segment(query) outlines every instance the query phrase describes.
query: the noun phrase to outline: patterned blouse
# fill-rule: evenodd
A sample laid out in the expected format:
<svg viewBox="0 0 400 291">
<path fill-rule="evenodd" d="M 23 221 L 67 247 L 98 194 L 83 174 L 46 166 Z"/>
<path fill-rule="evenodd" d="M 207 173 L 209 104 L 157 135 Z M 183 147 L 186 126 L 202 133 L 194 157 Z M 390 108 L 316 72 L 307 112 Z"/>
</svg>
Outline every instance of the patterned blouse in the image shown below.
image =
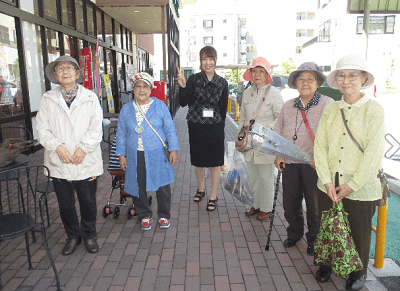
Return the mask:
<svg viewBox="0 0 400 291">
<path fill-rule="evenodd" d="M 206 124 L 215 124 L 225 120 L 229 93 L 228 84 L 226 80 L 215 73 L 212 80 L 210 82 L 203 73 L 197 73 L 189 77 L 185 88 L 180 88 L 179 93 L 179 100 L 182 107 L 189 105 L 189 110 L 187 116 L 187 120 L 195 123 Z M 213 109 L 213 117 L 203 117 L 203 109 Z"/>
<path fill-rule="evenodd" d="M 140 111 L 139 112 L 138 106 L 135 101 L 133 104 L 135 109 L 136 119 L 137 119 L 138 127 L 141 126 L 141 125 L 144 120 L 144 118 Z M 141 135 L 141 133 L 138 133 L 138 151 L 144 151 L 143 143 Z M 141 109 L 145 115 L 148 110 L 153 101 L 153 100 L 149 99 L 152 101 L 144 105 L 140 105 Z"/>
</svg>

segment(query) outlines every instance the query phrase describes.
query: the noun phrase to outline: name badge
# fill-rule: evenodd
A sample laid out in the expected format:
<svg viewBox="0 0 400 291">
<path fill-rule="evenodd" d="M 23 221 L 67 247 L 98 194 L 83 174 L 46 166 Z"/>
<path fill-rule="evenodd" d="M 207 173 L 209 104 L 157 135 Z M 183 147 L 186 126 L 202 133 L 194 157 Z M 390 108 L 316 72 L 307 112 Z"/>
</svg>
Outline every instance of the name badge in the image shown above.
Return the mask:
<svg viewBox="0 0 400 291">
<path fill-rule="evenodd" d="M 205 108 L 204 110 L 203 108 L 203 117 L 213 117 L 213 109 L 209 109 Z"/>
</svg>

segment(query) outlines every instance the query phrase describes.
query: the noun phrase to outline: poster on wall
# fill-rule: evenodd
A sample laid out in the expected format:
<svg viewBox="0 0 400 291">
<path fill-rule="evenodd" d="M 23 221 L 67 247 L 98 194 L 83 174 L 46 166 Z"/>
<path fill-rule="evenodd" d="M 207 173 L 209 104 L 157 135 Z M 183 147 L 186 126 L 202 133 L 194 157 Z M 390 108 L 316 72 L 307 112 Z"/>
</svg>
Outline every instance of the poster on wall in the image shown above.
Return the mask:
<svg viewBox="0 0 400 291">
<path fill-rule="evenodd" d="M 109 113 L 115 113 L 114 102 L 114 101 L 111 88 L 111 84 L 110 79 L 108 74 L 104 74 L 104 80 L 106 88 L 107 99 L 108 103 Z"/>
<path fill-rule="evenodd" d="M 81 67 L 83 71 L 84 79 L 83 86 L 88 89 L 92 91 L 92 85 L 91 66 L 91 49 L 89 48 L 84 48 L 79 50 L 79 54 L 80 66 Z"/>
</svg>

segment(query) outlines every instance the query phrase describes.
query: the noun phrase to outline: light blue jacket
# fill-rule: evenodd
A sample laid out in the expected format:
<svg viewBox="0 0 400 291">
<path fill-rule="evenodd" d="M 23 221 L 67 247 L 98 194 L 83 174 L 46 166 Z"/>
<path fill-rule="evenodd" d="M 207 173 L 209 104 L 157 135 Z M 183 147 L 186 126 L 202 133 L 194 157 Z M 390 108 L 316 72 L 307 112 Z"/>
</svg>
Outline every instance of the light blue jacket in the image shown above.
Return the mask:
<svg viewBox="0 0 400 291">
<path fill-rule="evenodd" d="M 138 134 L 135 129 L 137 122 L 133 101 L 124 105 L 120 113 L 118 122 L 117 139 L 116 154 L 126 156 L 128 166 L 126 170 L 124 191 L 133 196 L 138 197 L 137 168 L 137 160 Z M 156 191 L 160 187 L 174 182 L 174 172 L 169 162 L 166 158 L 163 146 L 160 140 L 144 119 L 141 125 L 143 127 L 142 136 L 144 151 L 146 170 L 146 191 Z M 149 97 L 154 100 L 146 113 L 146 117 L 164 141 L 168 142 L 169 151 L 179 150 L 179 144 L 175 126 L 170 113 L 166 105 L 161 101 L 153 97 Z"/>
</svg>

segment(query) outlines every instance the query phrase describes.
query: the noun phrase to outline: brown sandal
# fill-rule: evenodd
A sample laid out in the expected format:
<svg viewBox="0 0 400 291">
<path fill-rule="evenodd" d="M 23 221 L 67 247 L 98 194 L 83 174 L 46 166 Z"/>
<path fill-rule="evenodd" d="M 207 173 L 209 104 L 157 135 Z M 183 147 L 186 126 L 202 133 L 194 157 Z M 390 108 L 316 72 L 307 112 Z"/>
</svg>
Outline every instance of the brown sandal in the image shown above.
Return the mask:
<svg viewBox="0 0 400 291">
<path fill-rule="evenodd" d="M 205 191 L 201 192 L 200 193 L 198 188 L 197 191 L 193 199 L 195 202 L 200 202 L 205 195 Z"/>
<path fill-rule="evenodd" d="M 217 207 L 218 196 L 217 198 L 213 200 L 209 199 L 209 201 L 208 201 L 206 210 L 209 211 L 214 211 Z"/>
</svg>

